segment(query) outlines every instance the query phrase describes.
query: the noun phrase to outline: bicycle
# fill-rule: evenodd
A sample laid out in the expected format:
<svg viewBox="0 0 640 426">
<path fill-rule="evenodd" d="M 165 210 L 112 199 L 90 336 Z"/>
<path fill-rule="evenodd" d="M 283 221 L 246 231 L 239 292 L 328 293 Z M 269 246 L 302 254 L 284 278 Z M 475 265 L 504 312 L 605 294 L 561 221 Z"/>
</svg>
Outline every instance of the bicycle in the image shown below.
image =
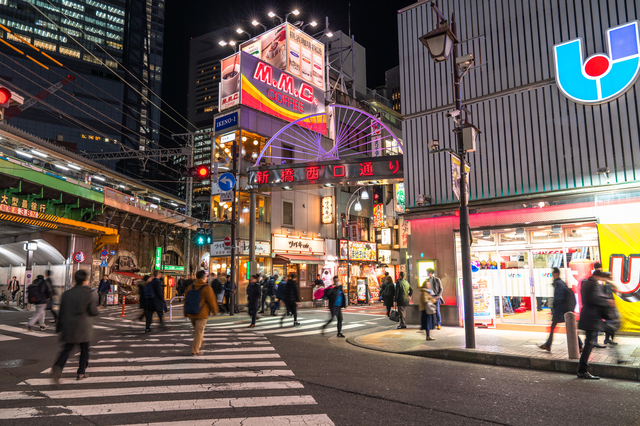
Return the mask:
<svg viewBox="0 0 640 426">
<path fill-rule="evenodd" d="M 25 306 L 25 302 L 23 292 L 21 289 L 17 294 L 18 298 L 17 297 L 18 302 L 17 303 L 20 308 L 24 308 Z"/>
<path fill-rule="evenodd" d="M 5 294 L 6 290 L 2 290 L 2 291 L 0 294 L 0 302 L 2 302 L 4 301 L 6 305 L 9 305 L 9 299 L 6 293 Z"/>
</svg>

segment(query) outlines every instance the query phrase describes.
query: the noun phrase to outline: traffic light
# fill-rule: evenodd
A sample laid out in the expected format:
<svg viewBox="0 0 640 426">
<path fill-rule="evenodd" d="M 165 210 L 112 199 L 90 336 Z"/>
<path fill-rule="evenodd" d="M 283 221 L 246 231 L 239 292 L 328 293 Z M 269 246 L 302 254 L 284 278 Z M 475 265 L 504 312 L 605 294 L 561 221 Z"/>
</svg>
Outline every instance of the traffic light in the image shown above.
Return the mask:
<svg viewBox="0 0 640 426">
<path fill-rule="evenodd" d="M 9 106 L 9 101 L 11 100 L 12 94 L 10 90 L 4 87 L 0 87 L 0 106 L 5 107 Z"/>
<path fill-rule="evenodd" d="M 211 235 L 211 231 L 210 229 L 198 228 L 194 239 L 195 244 L 199 246 L 212 244 L 211 243 L 212 240 Z"/>
<path fill-rule="evenodd" d="M 183 177 L 191 177 L 199 181 L 205 180 L 209 178 L 211 173 L 211 169 L 210 165 L 200 165 L 189 168 L 185 167 L 181 167 L 180 172 Z"/>
</svg>

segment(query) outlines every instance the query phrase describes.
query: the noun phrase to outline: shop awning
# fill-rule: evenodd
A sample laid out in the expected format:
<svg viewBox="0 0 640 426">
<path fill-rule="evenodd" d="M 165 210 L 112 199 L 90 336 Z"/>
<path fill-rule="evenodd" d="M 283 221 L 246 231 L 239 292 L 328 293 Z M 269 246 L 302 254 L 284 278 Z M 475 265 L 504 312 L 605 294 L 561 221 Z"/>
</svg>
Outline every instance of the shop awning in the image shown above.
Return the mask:
<svg viewBox="0 0 640 426">
<path fill-rule="evenodd" d="M 313 256 L 297 255 L 281 254 L 277 254 L 275 258 L 288 262 L 286 263 L 309 264 L 317 264 L 321 265 L 325 263 L 325 261 Z"/>
</svg>

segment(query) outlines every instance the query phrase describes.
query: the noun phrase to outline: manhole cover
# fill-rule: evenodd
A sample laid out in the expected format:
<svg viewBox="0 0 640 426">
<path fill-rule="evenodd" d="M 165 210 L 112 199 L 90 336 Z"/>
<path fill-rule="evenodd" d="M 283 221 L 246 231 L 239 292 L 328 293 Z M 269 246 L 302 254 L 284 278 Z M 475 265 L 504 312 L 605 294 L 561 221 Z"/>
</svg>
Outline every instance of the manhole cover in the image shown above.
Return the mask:
<svg viewBox="0 0 640 426">
<path fill-rule="evenodd" d="M 4 369 L 9 368 L 15 368 L 22 367 L 34 364 L 38 361 L 35 360 L 23 359 L 19 359 L 15 360 L 4 360 L 0 361 L 0 368 Z"/>
</svg>

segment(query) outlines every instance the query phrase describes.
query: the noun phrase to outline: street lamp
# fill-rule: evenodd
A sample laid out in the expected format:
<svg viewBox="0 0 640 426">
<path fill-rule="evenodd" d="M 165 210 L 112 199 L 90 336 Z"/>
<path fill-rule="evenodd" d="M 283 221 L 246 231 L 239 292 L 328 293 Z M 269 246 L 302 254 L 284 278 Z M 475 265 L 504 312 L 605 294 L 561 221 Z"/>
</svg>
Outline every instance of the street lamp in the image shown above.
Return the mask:
<svg viewBox="0 0 640 426">
<path fill-rule="evenodd" d="M 431 58 L 437 63 L 448 60 L 450 53 L 452 55 L 454 95 L 455 99 L 455 110 L 447 114 L 447 117 L 452 118 L 455 124 L 454 132 L 457 140 L 457 154 L 460 159 L 460 222 L 461 256 L 463 280 L 463 298 L 466 348 L 475 349 L 474 312 L 470 247 L 470 238 L 466 162 L 465 156 L 467 151 L 475 151 L 475 141 L 480 131 L 473 124 L 466 122 L 469 115 L 467 109 L 464 124 L 460 116 L 463 110 L 461 96 L 461 80 L 473 63 L 473 55 L 468 55 L 458 58 L 457 45 L 460 43 L 456 36 L 455 13 L 451 16 L 451 27 L 444 16 L 433 1 L 430 6 L 439 19 L 437 28 L 419 38 L 429 51 Z M 432 152 L 442 152 L 436 149 Z"/>
<path fill-rule="evenodd" d="M 296 16 L 298 16 L 300 12 L 298 12 L 300 11 L 296 9 L 285 15 L 285 22 L 288 22 L 288 17 L 292 14 Z"/>
<path fill-rule="evenodd" d="M 317 22 L 315 21 L 313 21 L 309 23 L 302 26 L 301 30 L 303 31 L 309 26 L 315 27 L 317 26 Z"/>
<path fill-rule="evenodd" d="M 346 211 L 344 216 L 347 222 L 347 247 L 351 239 L 351 235 L 348 228 L 350 220 L 350 216 L 349 213 L 352 206 L 356 212 L 362 211 L 362 206 L 358 197 L 352 203 L 352 199 L 357 195 L 359 191 L 363 190 L 360 196 L 364 199 L 370 198 L 366 190 L 366 186 L 362 186 L 357 189 L 353 193 L 350 197 L 347 203 Z M 350 251 L 348 246 L 347 248 L 347 304 L 351 303 L 350 302 Z M 365 198 L 364 194 L 366 194 L 366 198 Z"/>
<path fill-rule="evenodd" d="M 365 190 L 367 189 L 364 189 L 361 194 L 361 198 L 364 200 L 368 200 L 369 199 L 369 195 L 367 191 Z"/>
<path fill-rule="evenodd" d="M 262 26 L 265 32 L 267 31 L 267 27 L 256 20 L 255 19 L 251 22 L 253 26 L 258 26 L 258 25 Z"/>
<path fill-rule="evenodd" d="M 239 34 L 243 34 L 243 33 L 249 36 L 249 38 L 252 38 L 252 35 L 247 32 L 241 28 L 237 28 L 236 31 Z"/>
<path fill-rule="evenodd" d="M 362 206 L 359 200 L 355 203 L 354 208 L 354 209 L 357 213 L 358 212 L 362 211 Z"/>
<path fill-rule="evenodd" d="M 283 19 L 279 16 L 274 13 L 275 12 L 270 11 L 268 14 L 269 17 L 272 18 L 278 18 L 278 19 L 281 25 L 283 23 Z"/>
<path fill-rule="evenodd" d="M 218 42 L 220 46 L 229 46 L 233 48 L 235 53 L 237 51 L 236 44 L 237 44 L 236 41 L 233 40 L 227 41 L 222 40 Z"/>
</svg>

